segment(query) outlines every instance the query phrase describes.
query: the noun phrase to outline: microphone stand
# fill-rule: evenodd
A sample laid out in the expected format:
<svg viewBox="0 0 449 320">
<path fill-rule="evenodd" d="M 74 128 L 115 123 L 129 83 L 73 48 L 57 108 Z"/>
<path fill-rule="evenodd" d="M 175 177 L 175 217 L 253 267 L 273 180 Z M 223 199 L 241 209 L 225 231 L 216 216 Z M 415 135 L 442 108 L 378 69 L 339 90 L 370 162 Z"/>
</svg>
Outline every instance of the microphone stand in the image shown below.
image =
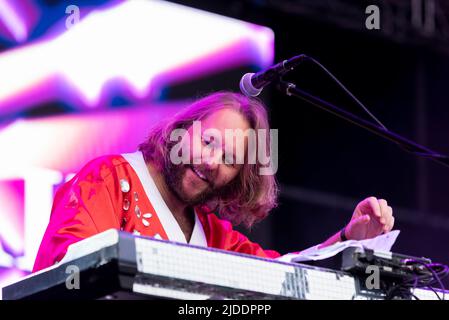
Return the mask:
<svg viewBox="0 0 449 320">
<path fill-rule="evenodd" d="M 310 94 L 296 87 L 296 85 L 292 83 L 284 81 L 280 79 L 277 86 L 279 90 L 289 96 L 293 96 L 298 98 L 337 116 L 369 131 L 399 145 L 404 150 L 413 154 L 430 159 L 447 167 L 449 167 L 449 157 L 438 153 L 407 139 L 391 131 L 385 129 L 375 124 L 365 120 L 328 102 Z"/>
</svg>

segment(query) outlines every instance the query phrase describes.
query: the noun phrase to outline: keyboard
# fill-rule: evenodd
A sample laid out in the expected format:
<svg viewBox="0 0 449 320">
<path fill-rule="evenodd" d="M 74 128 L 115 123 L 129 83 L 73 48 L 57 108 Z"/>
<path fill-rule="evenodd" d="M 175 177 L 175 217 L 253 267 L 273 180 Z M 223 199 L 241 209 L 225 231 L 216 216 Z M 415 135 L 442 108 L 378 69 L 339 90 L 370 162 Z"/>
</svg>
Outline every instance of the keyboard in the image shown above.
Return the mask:
<svg viewBox="0 0 449 320">
<path fill-rule="evenodd" d="M 358 300 L 363 299 L 385 299 L 385 293 L 364 288 L 360 279 L 347 272 L 317 267 L 304 264 L 290 263 L 227 251 L 184 244 L 152 238 L 133 235 L 129 233 L 111 229 L 71 245 L 64 259 L 55 265 L 28 276 L 3 288 L 3 299 L 8 300 L 23 299 L 27 300 L 62 299 L 229 299 L 237 300 L 264 299 Z M 443 292 L 420 289 L 414 289 L 413 294 L 420 299 L 430 300 L 437 299 L 436 293 L 442 297 Z"/>
</svg>

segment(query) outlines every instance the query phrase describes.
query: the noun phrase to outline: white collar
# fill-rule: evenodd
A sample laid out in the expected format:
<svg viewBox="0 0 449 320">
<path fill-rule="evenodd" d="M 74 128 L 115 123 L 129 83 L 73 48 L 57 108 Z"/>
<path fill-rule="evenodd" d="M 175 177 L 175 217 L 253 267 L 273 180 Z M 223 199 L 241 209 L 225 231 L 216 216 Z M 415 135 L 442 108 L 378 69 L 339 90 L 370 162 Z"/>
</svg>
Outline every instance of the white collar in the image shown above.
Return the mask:
<svg viewBox="0 0 449 320">
<path fill-rule="evenodd" d="M 162 196 L 148 170 L 142 152 L 138 151 L 134 153 L 122 154 L 122 155 L 135 171 L 143 186 L 145 193 L 153 206 L 160 221 L 170 241 L 174 241 L 187 244 L 185 236 L 176 220 L 163 199 Z M 207 242 L 204 230 L 201 222 L 195 209 L 195 223 L 189 244 L 207 247 Z"/>
</svg>

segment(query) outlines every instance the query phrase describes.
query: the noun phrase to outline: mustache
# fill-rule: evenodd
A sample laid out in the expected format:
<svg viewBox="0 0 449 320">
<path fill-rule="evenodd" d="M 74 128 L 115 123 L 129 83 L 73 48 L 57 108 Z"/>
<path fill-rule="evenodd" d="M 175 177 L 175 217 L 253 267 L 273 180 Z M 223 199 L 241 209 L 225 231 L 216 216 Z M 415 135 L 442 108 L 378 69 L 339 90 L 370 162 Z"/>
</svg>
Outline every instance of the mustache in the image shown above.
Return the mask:
<svg viewBox="0 0 449 320">
<path fill-rule="evenodd" d="M 204 176 L 207 183 L 214 189 L 216 187 L 214 182 L 215 180 L 215 176 L 216 176 L 213 172 L 213 171 L 202 165 L 198 165 L 190 164 L 188 166 L 187 164 L 185 169 L 190 168 L 194 171 L 198 171 L 200 173 Z"/>
<path fill-rule="evenodd" d="M 200 173 L 206 177 L 205 181 L 208 185 L 203 192 L 193 199 L 188 199 L 182 198 L 182 192 L 179 193 L 182 188 L 182 178 L 188 168 L 194 166 L 193 164 L 174 164 L 169 162 L 165 168 L 164 172 L 165 178 L 169 187 L 176 195 L 181 196 L 181 199 L 190 205 L 195 206 L 193 205 L 203 204 L 212 201 L 221 201 L 227 199 L 236 197 L 238 193 L 235 179 L 223 186 L 216 185 L 216 177 L 217 173 L 216 171 L 212 171 L 205 166 L 201 165 L 196 165 L 195 167 Z M 193 168 L 191 168 L 192 172 Z"/>
</svg>

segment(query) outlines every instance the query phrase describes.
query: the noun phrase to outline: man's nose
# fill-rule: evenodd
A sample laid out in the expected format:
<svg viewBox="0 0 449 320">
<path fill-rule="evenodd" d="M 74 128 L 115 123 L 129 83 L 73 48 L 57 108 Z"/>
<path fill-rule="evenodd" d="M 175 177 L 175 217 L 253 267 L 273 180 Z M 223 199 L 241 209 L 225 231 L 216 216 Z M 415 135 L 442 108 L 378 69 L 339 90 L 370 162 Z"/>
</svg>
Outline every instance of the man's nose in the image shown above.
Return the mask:
<svg viewBox="0 0 449 320">
<path fill-rule="evenodd" d="M 204 157 L 203 160 L 204 165 L 210 170 L 214 170 L 218 168 L 218 166 L 221 162 L 222 155 L 222 151 L 218 149 L 215 149 L 214 151 Z"/>
</svg>

